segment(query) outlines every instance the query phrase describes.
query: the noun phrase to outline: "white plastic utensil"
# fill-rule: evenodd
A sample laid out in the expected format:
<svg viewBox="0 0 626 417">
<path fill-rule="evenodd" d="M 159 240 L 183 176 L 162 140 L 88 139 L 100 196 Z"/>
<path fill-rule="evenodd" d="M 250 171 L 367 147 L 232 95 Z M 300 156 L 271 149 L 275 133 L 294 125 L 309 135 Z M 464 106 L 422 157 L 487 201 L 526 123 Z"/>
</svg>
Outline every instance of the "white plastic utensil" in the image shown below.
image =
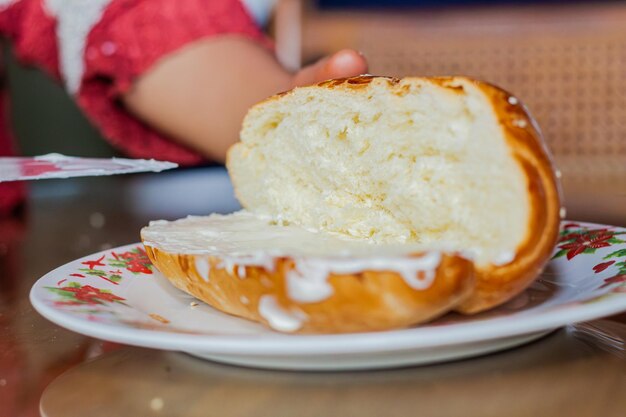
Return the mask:
<svg viewBox="0 0 626 417">
<path fill-rule="evenodd" d="M 177 164 L 171 162 L 140 159 L 108 158 L 92 158 L 72 157 L 59 154 L 49 154 L 35 157 L 0 157 L 0 182 L 7 181 L 30 180 L 87 176 L 98 176 L 144 172 L 158 172 L 169 169 L 176 168 Z"/>
</svg>

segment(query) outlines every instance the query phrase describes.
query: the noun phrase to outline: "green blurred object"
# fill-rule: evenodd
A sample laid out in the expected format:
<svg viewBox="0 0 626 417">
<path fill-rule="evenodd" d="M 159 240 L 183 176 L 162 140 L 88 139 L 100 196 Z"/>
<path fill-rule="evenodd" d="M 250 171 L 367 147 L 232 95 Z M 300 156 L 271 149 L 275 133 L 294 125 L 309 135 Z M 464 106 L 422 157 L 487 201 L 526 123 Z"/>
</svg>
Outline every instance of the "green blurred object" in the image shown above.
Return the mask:
<svg viewBox="0 0 626 417">
<path fill-rule="evenodd" d="M 12 127 L 21 155 L 30 156 L 55 152 L 73 156 L 110 157 L 118 154 L 83 115 L 72 99 L 59 84 L 46 74 L 39 70 L 22 66 L 16 60 L 10 48 L 5 44 L 3 48 L 4 61 L 6 65 L 12 117 Z"/>
</svg>

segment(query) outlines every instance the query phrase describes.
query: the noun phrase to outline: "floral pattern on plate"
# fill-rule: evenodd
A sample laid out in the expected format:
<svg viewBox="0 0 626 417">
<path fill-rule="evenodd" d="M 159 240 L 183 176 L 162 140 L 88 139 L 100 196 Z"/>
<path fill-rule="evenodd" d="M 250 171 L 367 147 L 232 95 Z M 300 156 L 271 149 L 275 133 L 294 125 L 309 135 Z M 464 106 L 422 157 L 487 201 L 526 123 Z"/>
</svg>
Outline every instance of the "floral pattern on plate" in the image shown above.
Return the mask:
<svg viewBox="0 0 626 417">
<path fill-rule="evenodd" d="M 91 321 L 106 322 L 117 321 L 126 323 L 125 312 L 120 313 L 119 306 L 127 307 L 126 299 L 116 294 L 117 289 L 105 287 L 107 285 L 119 286 L 123 280 L 136 278 L 140 275 L 153 275 L 153 267 L 142 245 L 134 245 L 120 250 L 114 249 L 101 254 L 94 255 L 81 260 L 58 281 L 55 286 L 49 286 L 43 287 L 57 297 L 51 301 L 56 308 L 66 308 L 74 314 L 83 314 Z M 131 325 L 140 328 L 148 328 L 155 329 L 160 325 L 136 319 L 127 321 Z M 155 313 L 150 313 L 146 316 L 162 324 L 168 324 L 168 321 Z"/>
<path fill-rule="evenodd" d="M 380 332 L 345 335 L 286 335 L 273 332 L 260 325 L 222 313 L 176 289 L 151 265 L 142 244 L 135 244 L 102 252 L 69 263 L 49 273 L 37 282 L 31 292 L 31 301 L 39 312 L 57 324 L 86 335 L 123 343 L 165 349 L 193 351 L 204 357 L 247 355 L 254 364 L 260 356 L 267 358 L 279 353 L 302 358 L 300 364 L 316 356 L 331 363 L 335 354 L 359 352 L 381 352 Z M 542 274 L 528 290 L 498 308 L 472 316 L 449 314 L 433 322 L 411 328 L 385 332 L 385 348 L 390 356 L 399 349 L 429 349 L 444 353 L 444 347 L 459 346 L 459 352 L 446 357 L 464 357 L 463 350 L 472 344 L 493 341 L 493 346 L 507 338 L 516 337 L 520 340 L 532 334 L 541 334 L 569 323 L 591 320 L 626 310 L 626 229 L 612 226 L 565 222 L 553 257 Z M 423 361 L 395 362 L 387 357 L 383 363 L 428 363 L 431 351 Z M 281 367 L 271 362 L 265 362 L 268 367 Z"/>
<path fill-rule="evenodd" d="M 599 274 L 607 270 L 614 274 L 599 281 L 600 289 L 616 284 L 612 289 L 616 292 L 626 292 L 626 229 L 622 228 L 607 226 L 593 227 L 595 226 L 576 223 L 565 223 L 562 228 L 557 247 L 553 256 L 553 260 L 564 257 L 570 262 L 580 255 L 595 255 L 599 249 L 603 249 L 601 257 L 594 256 L 592 269 L 595 274 Z"/>
</svg>

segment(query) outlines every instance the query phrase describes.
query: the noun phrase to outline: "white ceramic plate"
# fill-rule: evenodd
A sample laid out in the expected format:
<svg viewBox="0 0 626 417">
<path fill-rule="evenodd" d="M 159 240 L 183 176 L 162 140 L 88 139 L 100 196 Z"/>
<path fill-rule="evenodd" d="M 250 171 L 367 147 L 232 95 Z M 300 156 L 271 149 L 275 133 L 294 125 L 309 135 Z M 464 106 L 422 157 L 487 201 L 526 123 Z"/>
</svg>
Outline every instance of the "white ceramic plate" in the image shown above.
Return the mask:
<svg viewBox="0 0 626 417">
<path fill-rule="evenodd" d="M 436 362 L 473 356 L 523 344 L 569 323 L 592 320 L 626 310 L 626 229 L 592 224 L 564 223 L 562 235 L 553 259 L 538 281 L 528 290 L 510 302 L 492 311 L 469 317 L 450 314 L 429 324 L 403 330 L 343 335 L 286 335 L 273 332 L 257 324 L 221 313 L 172 287 L 150 264 L 140 243 L 105 251 L 71 262 L 45 275 L 32 288 L 30 298 L 35 309 L 54 323 L 82 334 L 106 340 L 145 347 L 182 351 L 198 356 L 222 362 L 269 368 L 315 370 L 367 369 Z"/>
</svg>

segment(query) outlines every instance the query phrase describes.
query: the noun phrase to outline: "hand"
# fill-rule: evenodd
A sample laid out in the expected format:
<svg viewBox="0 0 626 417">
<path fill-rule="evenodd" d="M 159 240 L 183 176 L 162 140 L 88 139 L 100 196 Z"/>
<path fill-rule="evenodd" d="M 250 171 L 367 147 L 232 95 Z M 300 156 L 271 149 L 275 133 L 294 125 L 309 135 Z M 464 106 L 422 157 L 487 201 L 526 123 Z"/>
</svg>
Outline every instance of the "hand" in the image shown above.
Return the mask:
<svg viewBox="0 0 626 417">
<path fill-rule="evenodd" d="M 312 84 L 326 80 L 336 78 L 341 78 L 359 75 L 366 73 L 368 69 L 368 65 L 365 57 L 356 51 L 349 49 L 344 49 L 313 64 L 304 68 L 294 75 L 293 80 L 293 87 Z"/>
<path fill-rule="evenodd" d="M 154 128 L 167 134 L 175 140 L 196 150 L 208 158 L 217 161 L 223 161 L 228 148 L 237 140 L 242 120 L 250 106 L 274 94 L 299 86 L 311 84 L 333 78 L 347 77 L 361 74 L 367 71 L 367 63 L 364 57 L 354 50 L 342 50 L 307 67 L 294 74 L 288 73 L 268 50 L 244 38 L 233 36 L 226 36 L 200 41 L 166 57 L 136 80 L 131 90 L 124 94 L 122 98 L 129 111 Z M 153 155 L 166 160 L 167 156 Z"/>
</svg>

